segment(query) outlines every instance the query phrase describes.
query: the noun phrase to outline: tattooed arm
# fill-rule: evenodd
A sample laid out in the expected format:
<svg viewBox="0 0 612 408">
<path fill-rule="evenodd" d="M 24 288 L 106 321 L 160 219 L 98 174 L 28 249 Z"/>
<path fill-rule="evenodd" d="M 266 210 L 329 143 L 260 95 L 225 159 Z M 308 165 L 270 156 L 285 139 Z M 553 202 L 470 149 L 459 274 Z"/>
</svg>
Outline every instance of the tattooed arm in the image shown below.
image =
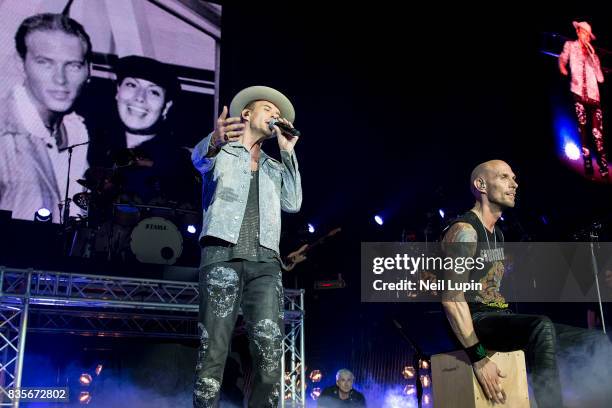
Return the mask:
<svg viewBox="0 0 612 408">
<path fill-rule="evenodd" d="M 465 349 L 480 342 L 475 332 L 470 311 L 463 291 L 458 290 L 454 291 L 447 290 L 442 295 L 442 305 L 454 333 Z M 445 256 L 454 257 L 474 257 L 477 245 L 477 233 L 470 224 L 461 222 L 452 225 L 443 238 L 442 245 Z M 501 387 L 500 378 L 504 377 L 493 361 L 486 357 L 472 364 L 474 372 L 487 398 L 497 403 L 505 403 L 506 394 Z M 467 281 L 469 277 L 469 272 L 458 274 L 452 270 L 445 271 L 445 278 L 454 282 Z"/>
<path fill-rule="evenodd" d="M 442 293 L 442 304 L 453 331 L 457 338 L 464 347 L 469 347 L 477 343 L 478 339 L 475 333 L 472 322 L 471 313 L 465 298 L 464 292 L 459 290 L 452 291 L 447 290 Z M 477 243 L 477 234 L 473 227 L 469 224 L 459 222 L 452 225 L 445 235 L 442 242 L 442 246 L 445 256 L 454 258 L 461 257 L 472 257 L 475 255 Z M 454 282 L 467 281 L 469 277 L 469 273 L 458 274 L 451 270 L 445 271 L 445 278 Z"/>
</svg>

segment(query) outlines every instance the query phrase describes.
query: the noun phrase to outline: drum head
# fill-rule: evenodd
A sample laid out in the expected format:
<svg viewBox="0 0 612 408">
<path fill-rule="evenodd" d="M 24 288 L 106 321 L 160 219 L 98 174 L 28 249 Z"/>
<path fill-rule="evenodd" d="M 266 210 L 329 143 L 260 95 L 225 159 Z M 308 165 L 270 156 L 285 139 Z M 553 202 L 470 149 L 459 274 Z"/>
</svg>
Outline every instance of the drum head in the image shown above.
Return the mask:
<svg viewBox="0 0 612 408">
<path fill-rule="evenodd" d="M 160 217 L 146 218 L 139 222 L 132 232 L 130 246 L 138 261 L 145 263 L 162 264 L 170 265 L 175 263 L 177 259 L 181 256 L 183 248 L 183 239 L 175 224 L 168 220 Z"/>
</svg>

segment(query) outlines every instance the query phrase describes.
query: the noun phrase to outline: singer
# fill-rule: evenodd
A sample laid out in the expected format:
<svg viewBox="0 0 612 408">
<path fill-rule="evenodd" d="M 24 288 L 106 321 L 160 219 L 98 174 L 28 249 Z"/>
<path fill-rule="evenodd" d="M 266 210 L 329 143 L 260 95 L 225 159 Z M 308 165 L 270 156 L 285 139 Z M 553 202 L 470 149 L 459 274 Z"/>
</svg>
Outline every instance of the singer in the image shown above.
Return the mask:
<svg viewBox="0 0 612 408">
<path fill-rule="evenodd" d="M 246 322 L 255 374 L 248 407 L 277 407 L 280 390 L 283 326 L 283 294 L 279 250 L 281 223 L 281 209 L 287 212 L 299 212 L 302 200 L 301 180 L 294 148 L 298 138 L 269 123 L 273 118 L 291 129 L 295 114 L 294 108 L 286 96 L 274 89 L 262 86 L 254 86 L 242 90 L 232 99 L 229 111 L 225 106 L 217 121 L 216 129 L 196 146 L 192 155 L 194 166 L 203 174 L 203 225 L 200 241 L 202 248 L 199 285 L 200 291 L 200 311 L 199 322 L 200 340 L 193 401 L 196 408 L 217 407 L 219 403 L 219 394 L 229 343 L 240 308 Z M 262 143 L 268 138 L 276 138 L 280 149 L 281 163 L 262 152 Z"/>
<path fill-rule="evenodd" d="M 559 68 L 562 75 L 568 76 L 567 66 L 568 60 L 571 72 L 571 84 L 570 88 L 574 98 L 575 111 L 577 118 L 581 140 L 583 161 L 586 177 L 594 178 L 594 174 L 590 147 L 593 145 L 596 151 L 600 175 L 604 181 L 608 179 L 608 166 L 604 143 L 603 124 L 603 115 L 600 103 L 598 84 L 604 81 L 599 59 L 590 41 L 596 37 L 592 34 L 590 25 L 586 22 L 578 22 L 574 21 L 573 25 L 576 31 L 578 39 L 574 41 L 567 41 L 564 45 L 563 50 L 559 57 Z"/>
</svg>

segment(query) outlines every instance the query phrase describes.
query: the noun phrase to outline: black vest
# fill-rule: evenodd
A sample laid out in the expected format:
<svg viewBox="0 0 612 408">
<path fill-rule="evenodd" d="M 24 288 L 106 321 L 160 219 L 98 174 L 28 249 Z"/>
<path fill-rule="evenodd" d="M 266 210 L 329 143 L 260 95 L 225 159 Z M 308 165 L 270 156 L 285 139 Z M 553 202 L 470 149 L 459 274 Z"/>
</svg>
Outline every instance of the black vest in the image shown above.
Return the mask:
<svg viewBox="0 0 612 408">
<path fill-rule="evenodd" d="M 468 291 L 464 294 L 472 309 L 484 306 L 499 309 L 504 309 L 508 307 L 507 303 L 500 292 L 501 281 L 504 273 L 504 237 L 502 231 L 495 225 L 493 233 L 489 232 L 484 226 L 476 214 L 472 211 L 469 211 L 452 221 L 449 226 L 460 222 L 469 224 L 473 227 L 477 234 L 477 246 L 475 257 L 480 257 L 484 259 L 484 268 L 481 270 L 473 269 L 470 273 L 469 280 L 482 283 L 483 289 L 479 291 Z"/>
</svg>

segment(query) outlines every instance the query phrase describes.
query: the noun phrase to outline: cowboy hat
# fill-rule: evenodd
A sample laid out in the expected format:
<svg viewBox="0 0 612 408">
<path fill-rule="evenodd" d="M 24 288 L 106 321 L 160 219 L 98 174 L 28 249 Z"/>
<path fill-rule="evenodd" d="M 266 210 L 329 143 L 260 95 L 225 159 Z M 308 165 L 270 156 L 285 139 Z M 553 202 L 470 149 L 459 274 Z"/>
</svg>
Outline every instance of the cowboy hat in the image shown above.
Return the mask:
<svg viewBox="0 0 612 408">
<path fill-rule="evenodd" d="M 230 106 L 230 117 L 240 117 L 243 109 L 250 103 L 254 101 L 263 100 L 273 103 L 280 111 L 281 117 L 285 118 L 291 122 L 295 121 L 295 111 L 293 106 L 287 97 L 280 92 L 272 88 L 265 86 L 252 86 L 244 89 L 237 93 L 232 100 Z"/>
<path fill-rule="evenodd" d="M 595 36 L 592 32 L 590 24 L 586 22 L 582 21 L 581 22 L 573 21 L 572 23 L 575 29 L 578 30 L 579 28 L 587 32 L 593 40 L 597 38 Z"/>
</svg>

